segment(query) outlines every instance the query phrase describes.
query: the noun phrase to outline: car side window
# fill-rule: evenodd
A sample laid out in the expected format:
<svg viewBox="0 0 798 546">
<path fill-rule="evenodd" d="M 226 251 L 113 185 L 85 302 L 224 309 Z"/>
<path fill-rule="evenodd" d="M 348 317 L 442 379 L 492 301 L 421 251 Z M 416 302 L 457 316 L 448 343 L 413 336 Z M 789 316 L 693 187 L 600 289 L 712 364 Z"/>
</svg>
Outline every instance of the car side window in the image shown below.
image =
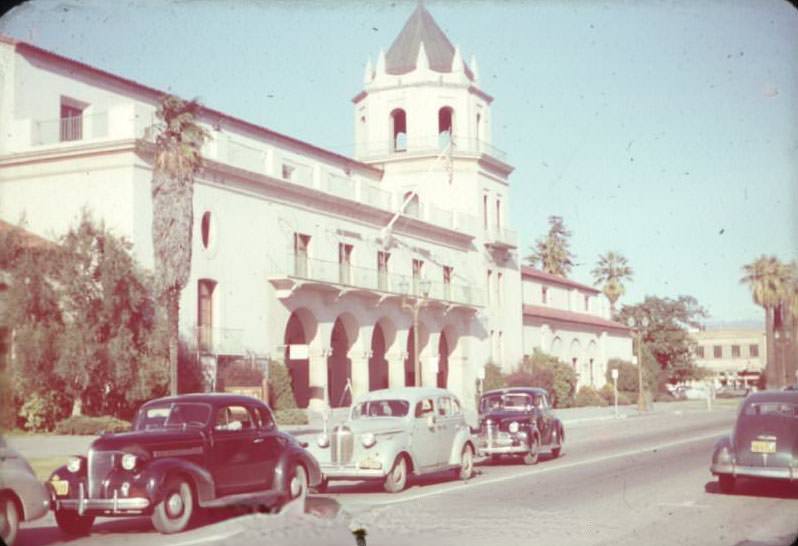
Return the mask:
<svg viewBox="0 0 798 546">
<path fill-rule="evenodd" d="M 420 401 L 416 404 L 415 413 L 415 418 L 421 418 L 434 413 L 433 401 L 430 399 L 425 399 Z"/>
<path fill-rule="evenodd" d="M 459 400 L 456 398 L 452 398 L 452 405 L 453 415 L 459 416 L 462 412 L 462 409 Z"/>
<path fill-rule="evenodd" d="M 452 415 L 452 410 L 451 399 L 448 397 L 440 397 L 437 404 L 438 410 L 438 415 L 440 416 L 447 417 Z"/>
<path fill-rule="evenodd" d="M 231 432 L 252 430 L 254 427 L 251 415 L 246 407 L 237 405 L 230 405 L 221 407 L 217 411 L 213 430 Z"/>
<path fill-rule="evenodd" d="M 272 430 L 275 426 L 274 420 L 272 415 L 270 411 L 264 408 L 257 408 L 257 413 L 258 419 L 260 422 L 258 427 L 262 430 Z"/>
</svg>

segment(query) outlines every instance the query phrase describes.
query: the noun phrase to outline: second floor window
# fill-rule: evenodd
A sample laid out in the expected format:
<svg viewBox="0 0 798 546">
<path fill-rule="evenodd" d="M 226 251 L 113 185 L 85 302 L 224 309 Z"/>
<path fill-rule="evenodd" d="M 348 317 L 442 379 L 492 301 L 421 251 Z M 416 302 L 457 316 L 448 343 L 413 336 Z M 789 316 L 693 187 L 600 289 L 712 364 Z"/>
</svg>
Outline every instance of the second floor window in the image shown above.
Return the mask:
<svg viewBox="0 0 798 546">
<path fill-rule="evenodd" d="M 82 126 L 83 124 L 82 109 L 74 106 L 62 103 L 60 111 L 60 142 L 82 140 Z"/>
<path fill-rule="evenodd" d="M 444 296 L 446 300 L 451 300 L 451 282 L 452 278 L 453 268 L 449 266 L 443 266 L 443 280 Z"/>
<path fill-rule="evenodd" d="M 702 360 L 705 356 L 704 346 L 697 346 L 695 350 L 696 356 Z"/>
<path fill-rule="evenodd" d="M 547 304 L 548 302 L 548 288 L 542 285 L 541 290 L 541 300 L 542 304 Z"/>
<path fill-rule="evenodd" d="M 421 286 L 420 285 L 422 277 L 422 272 L 424 263 L 423 260 L 413 259 L 412 264 L 412 286 L 413 294 L 419 294 Z"/>
<path fill-rule="evenodd" d="M 589 310 L 589 296 L 585 295 L 584 298 L 584 309 L 587 313 Z"/>
<path fill-rule="evenodd" d="M 197 340 L 200 352 L 213 352 L 213 332 L 212 328 L 213 320 L 213 294 L 216 285 L 215 281 L 207 279 L 199 279 L 198 284 L 197 330 L 198 338 Z"/>
<path fill-rule="evenodd" d="M 339 243 L 339 282 L 342 284 L 351 284 L 351 261 L 353 245 L 344 243 Z"/>
<path fill-rule="evenodd" d="M 714 358 L 718 359 L 722 358 L 722 346 L 718 345 L 714 345 L 713 348 L 713 354 Z"/>
<path fill-rule="evenodd" d="M 307 277 L 308 271 L 308 252 L 311 236 L 299 233 L 295 233 L 294 238 L 294 275 L 301 277 Z"/>
<path fill-rule="evenodd" d="M 503 275 L 501 272 L 497 272 L 496 286 L 497 296 L 497 304 L 501 305 L 503 302 Z"/>
<path fill-rule="evenodd" d="M 759 355 L 759 348 L 758 344 L 751 344 L 749 347 L 749 353 L 750 357 L 758 357 Z"/>
<path fill-rule="evenodd" d="M 732 345 L 731 351 L 732 355 L 732 358 L 740 358 L 741 354 L 739 345 Z"/>
<path fill-rule="evenodd" d="M 379 290 L 389 290 L 388 277 L 388 272 L 390 253 L 381 251 L 378 251 L 377 260 L 378 270 L 377 281 Z"/>
</svg>

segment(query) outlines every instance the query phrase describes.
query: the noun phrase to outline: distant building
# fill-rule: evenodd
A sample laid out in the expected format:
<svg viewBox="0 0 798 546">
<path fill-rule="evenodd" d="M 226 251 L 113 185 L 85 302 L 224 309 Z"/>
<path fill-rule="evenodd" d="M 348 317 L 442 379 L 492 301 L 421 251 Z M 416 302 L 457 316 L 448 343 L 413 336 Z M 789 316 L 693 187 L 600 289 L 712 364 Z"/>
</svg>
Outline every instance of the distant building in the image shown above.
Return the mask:
<svg viewBox="0 0 798 546">
<path fill-rule="evenodd" d="M 710 330 L 691 332 L 691 336 L 695 341 L 697 345 L 695 349 L 695 361 L 696 365 L 710 370 L 712 379 L 716 386 L 744 387 L 756 384 L 760 376 L 764 372 L 766 363 L 766 336 L 764 330 L 756 329 L 714 329 Z"/>
</svg>

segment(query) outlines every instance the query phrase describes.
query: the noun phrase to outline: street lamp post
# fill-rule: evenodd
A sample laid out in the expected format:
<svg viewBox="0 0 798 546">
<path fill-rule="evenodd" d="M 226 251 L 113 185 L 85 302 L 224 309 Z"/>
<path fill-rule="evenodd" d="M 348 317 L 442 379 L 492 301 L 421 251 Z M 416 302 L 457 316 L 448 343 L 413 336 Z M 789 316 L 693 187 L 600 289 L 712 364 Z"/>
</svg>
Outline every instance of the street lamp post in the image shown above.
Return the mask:
<svg viewBox="0 0 798 546">
<path fill-rule="evenodd" d="M 644 329 L 648 327 L 649 323 L 648 317 L 643 316 L 642 319 L 636 320 L 634 316 L 630 316 L 627 321 L 627 325 L 635 332 L 637 340 L 638 389 L 638 410 L 642 411 L 646 410 L 646 402 L 643 391 L 643 378 L 642 345 L 642 340 L 641 329 Z"/>
<path fill-rule="evenodd" d="M 406 303 L 408 285 L 406 280 L 403 279 L 400 283 L 400 289 L 403 294 L 402 301 L 402 307 L 413 312 L 413 351 L 414 380 L 415 386 L 421 386 L 421 370 L 419 354 L 419 335 L 418 322 L 420 310 L 426 303 L 425 299 L 428 296 L 430 288 L 430 281 L 427 279 L 422 279 L 419 284 L 420 293 L 416 295 L 415 301 L 412 306 Z"/>
</svg>

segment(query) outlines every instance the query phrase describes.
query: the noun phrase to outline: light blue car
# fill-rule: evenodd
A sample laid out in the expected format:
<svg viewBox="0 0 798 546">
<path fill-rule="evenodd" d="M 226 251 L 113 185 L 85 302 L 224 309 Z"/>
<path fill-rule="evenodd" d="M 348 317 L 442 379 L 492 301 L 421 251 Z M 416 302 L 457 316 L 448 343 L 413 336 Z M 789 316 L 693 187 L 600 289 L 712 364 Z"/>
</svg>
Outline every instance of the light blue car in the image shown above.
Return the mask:
<svg viewBox="0 0 798 546">
<path fill-rule="evenodd" d="M 39 481 L 28 462 L 14 449 L 9 446 L 4 438 L 0 435 L 0 536 L 5 543 L 10 546 L 14 543 L 20 522 L 33 520 L 44 516 L 49 509 L 50 499 L 46 488 L 43 483 Z"/>
</svg>

